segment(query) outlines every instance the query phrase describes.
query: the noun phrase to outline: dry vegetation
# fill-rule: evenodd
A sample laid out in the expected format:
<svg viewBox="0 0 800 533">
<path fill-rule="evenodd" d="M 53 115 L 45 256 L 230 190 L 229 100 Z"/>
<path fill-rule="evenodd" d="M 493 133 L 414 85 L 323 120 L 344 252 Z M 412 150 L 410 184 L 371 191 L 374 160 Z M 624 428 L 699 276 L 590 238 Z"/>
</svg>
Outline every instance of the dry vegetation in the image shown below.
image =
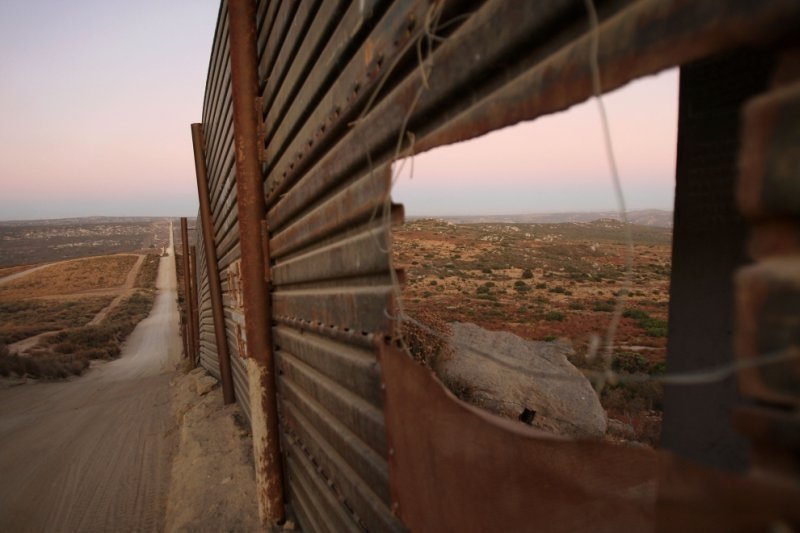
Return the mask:
<svg viewBox="0 0 800 533">
<path fill-rule="evenodd" d="M 0 376 L 18 375 L 46 379 L 59 379 L 79 374 L 88 367 L 92 359 L 110 359 L 119 355 L 122 343 L 140 321 L 149 314 L 154 299 L 155 283 L 160 257 L 156 254 L 149 254 L 144 259 L 135 281 L 136 292 L 126 288 L 126 280 L 139 257 L 135 255 L 105 256 L 88 258 L 52 265 L 0 286 Z M 20 354 L 9 353 L 6 344 L 11 344 L 46 332 L 35 345 Z M 119 305 L 107 310 L 115 294 L 129 294 Z M 108 313 L 98 325 L 87 325 L 103 311 Z"/>
<path fill-rule="evenodd" d="M 160 255 L 154 254 L 147 254 L 135 281 L 135 286 L 140 288 L 149 289 L 155 289 L 155 285 L 157 276 L 160 259 Z"/>
<path fill-rule="evenodd" d="M 96 217 L 92 218 L 9 222 L 0 222 L 0 266 L 27 265 L 53 262 L 66 259 L 158 249 L 166 246 L 169 239 L 169 220 L 163 219 L 134 217 L 134 218 Z"/>
<path fill-rule="evenodd" d="M 120 255 L 116 256 L 95 257 L 59 263 L 47 267 L 13 281 L 0 285 L 0 300 L 5 301 L 17 299 L 45 297 L 78 293 L 88 291 L 115 288 L 125 283 L 126 277 L 137 260 L 137 255 Z"/>
<path fill-rule="evenodd" d="M 0 300 L 0 343 L 9 344 L 46 332 L 81 326 L 91 321 L 93 317 L 111 302 L 113 296 L 105 296 L 66 301 L 50 300 L 20 300 L 10 301 Z"/>
<path fill-rule="evenodd" d="M 403 292 L 407 313 L 441 330 L 444 324 L 457 321 L 474 323 L 487 329 L 509 331 L 525 339 L 550 341 L 568 339 L 575 349 L 572 363 L 581 368 L 597 367 L 585 358 L 593 334 L 604 335 L 609 323 L 615 300 L 623 287 L 625 257 L 621 223 L 610 219 L 588 223 L 540 224 L 457 224 L 436 220 L 420 220 L 407 223 L 395 231 L 395 264 L 405 270 L 407 282 Z M 665 371 L 669 274 L 671 267 L 671 231 L 666 228 L 633 226 L 636 259 L 631 291 L 615 343 L 613 367 L 621 373 L 657 374 Z M 656 441 L 660 424 L 661 386 L 646 384 L 605 387 L 601 400 L 609 415 L 630 425 L 641 440 Z"/>
</svg>

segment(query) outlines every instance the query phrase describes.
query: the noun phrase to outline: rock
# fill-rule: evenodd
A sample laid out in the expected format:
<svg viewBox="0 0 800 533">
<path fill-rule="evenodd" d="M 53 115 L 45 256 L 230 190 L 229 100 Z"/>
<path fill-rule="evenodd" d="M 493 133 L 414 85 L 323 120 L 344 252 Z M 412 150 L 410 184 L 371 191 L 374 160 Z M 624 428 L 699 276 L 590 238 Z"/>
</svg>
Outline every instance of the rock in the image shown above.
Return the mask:
<svg viewBox="0 0 800 533">
<path fill-rule="evenodd" d="M 205 375 L 203 376 L 198 376 L 195 381 L 196 389 L 197 394 L 202 396 L 210 392 L 217 383 L 217 380 L 213 377 L 209 375 Z"/>
<path fill-rule="evenodd" d="M 572 352 L 571 344 L 563 341 L 557 342 L 528 341 L 508 332 L 489 331 L 471 323 L 451 323 L 451 353 L 438 358 L 434 369 L 443 381 L 463 399 L 504 417 L 517 419 L 536 427 L 561 435 L 573 437 L 601 437 L 606 433 L 607 417 L 592 386 L 582 373 L 567 360 L 566 354 Z M 468 348 L 474 347 L 479 353 Z"/>
<path fill-rule="evenodd" d="M 611 436 L 627 440 L 635 440 L 637 436 L 635 430 L 631 425 L 616 419 L 611 418 L 608 420 L 607 431 L 610 436 Z"/>
<path fill-rule="evenodd" d="M 206 371 L 205 368 L 199 366 L 195 368 L 188 372 L 189 375 L 194 376 L 199 376 L 206 375 Z"/>
</svg>

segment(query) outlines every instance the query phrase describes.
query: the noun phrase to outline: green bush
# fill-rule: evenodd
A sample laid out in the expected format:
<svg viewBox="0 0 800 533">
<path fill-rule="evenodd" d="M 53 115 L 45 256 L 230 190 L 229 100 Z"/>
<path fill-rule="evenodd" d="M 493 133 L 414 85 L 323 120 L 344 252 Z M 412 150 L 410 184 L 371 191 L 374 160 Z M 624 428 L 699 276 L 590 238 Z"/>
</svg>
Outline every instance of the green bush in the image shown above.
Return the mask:
<svg viewBox="0 0 800 533">
<path fill-rule="evenodd" d="M 557 311 L 552 311 L 545 313 L 544 318 L 545 320 L 550 321 L 563 321 L 565 318 L 565 314 L 561 312 Z"/>
<path fill-rule="evenodd" d="M 612 312 L 614 309 L 613 301 L 598 301 L 594 303 L 593 309 L 597 312 Z"/>
<path fill-rule="evenodd" d="M 632 352 L 622 352 L 615 355 L 612 362 L 612 369 L 618 372 L 623 372 L 631 374 L 648 372 L 650 368 L 650 364 L 648 360 L 638 353 Z"/>
<path fill-rule="evenodd" d="M 635 309 L 627 309 L 623 312 L 623 316 L 627 318 L 633 318 L 638 320 L 641 319 L 645 319 L 649 318 L 649 314 L 643 310 Z"/>
</svg>

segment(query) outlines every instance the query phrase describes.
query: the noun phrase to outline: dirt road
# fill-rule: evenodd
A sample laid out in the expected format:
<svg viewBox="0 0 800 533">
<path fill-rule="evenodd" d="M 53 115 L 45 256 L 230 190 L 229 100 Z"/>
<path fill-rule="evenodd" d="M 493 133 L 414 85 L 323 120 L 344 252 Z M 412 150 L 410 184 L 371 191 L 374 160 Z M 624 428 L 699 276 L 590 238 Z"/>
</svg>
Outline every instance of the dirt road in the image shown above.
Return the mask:
<svg viewBox="0 0 800 533">
<path fill-rule="evenodd" d="M 96 366 L 82 377 L 68 382 L 27 385 L 0 390 L 0 531 L 153 531 L 162 529 L 171 460 L 175 444 L 169 401 L 169 381 L 180 354 L 174 257 L 171 243 L 168 256 L 162 257 L 157 280 L 158 294 L 151 315 L 139 324 L 126 343 L 120 359 Z"/>
</svg>

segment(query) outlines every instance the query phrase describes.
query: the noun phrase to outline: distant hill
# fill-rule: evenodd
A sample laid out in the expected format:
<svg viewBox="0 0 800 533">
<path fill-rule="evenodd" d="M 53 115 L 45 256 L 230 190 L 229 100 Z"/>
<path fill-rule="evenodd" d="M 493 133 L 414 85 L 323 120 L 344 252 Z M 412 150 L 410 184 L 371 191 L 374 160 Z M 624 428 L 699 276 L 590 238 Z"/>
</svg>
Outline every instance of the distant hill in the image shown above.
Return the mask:
<svg viewBox="0 0 800 533">
<path fill-rule="evenodd" d="M 619 214 L 614 211 L 596 211 L 592 212 L 574 212 L 535 214 L 456 216 L 435 217 L 458 224 L 503 223 L 511 224 L 516 223 L 534 223 L 553 224 L 571 222 L 579 222 L 584 223 L 602 219 L 608 219 L 619 220 Z M 668 228 L 673 226 L 673 211 L 654 209 L 646 209 L 644 210 L 632 210 L 627 213 L 629 222 L 637 225 Z M 406 217 L 410 220 L 428 217 Z"/>
<path fill-rule="evenodd" d="M 93 224 L 116 224 L 135 223 L 139 224 L 156 222 L 175 217 L 125 216 L 93 216 L 89 217 L 78 217 L 51 219 L 13 220 L 0 220 L 0 226 L 19 227 L 25 226 L 30 227 L 44 226 L 51 227 Z"/>
</svg>

